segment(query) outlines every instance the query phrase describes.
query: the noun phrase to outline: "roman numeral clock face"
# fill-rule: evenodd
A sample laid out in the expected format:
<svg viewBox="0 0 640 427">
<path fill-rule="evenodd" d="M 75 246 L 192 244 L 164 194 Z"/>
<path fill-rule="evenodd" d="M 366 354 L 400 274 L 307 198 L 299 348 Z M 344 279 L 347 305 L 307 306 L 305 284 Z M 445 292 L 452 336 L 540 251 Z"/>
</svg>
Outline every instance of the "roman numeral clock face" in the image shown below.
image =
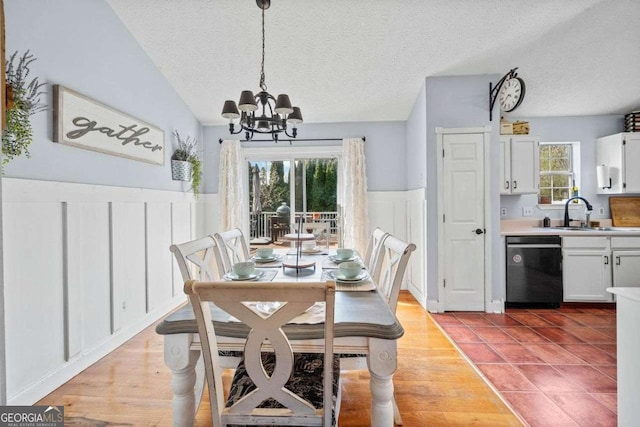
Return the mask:
<svg viewBox="0 0 640 427">
<path fill-rule="evenodd" d="M 525 85 L 523 80 L 517 77 L 506 80 L 500 90 L 498 98 L 501 110 L 505 112 L 509 112 L 514 110 L 520 105 L 524 98 L 525 92 Z"/>
</svg>

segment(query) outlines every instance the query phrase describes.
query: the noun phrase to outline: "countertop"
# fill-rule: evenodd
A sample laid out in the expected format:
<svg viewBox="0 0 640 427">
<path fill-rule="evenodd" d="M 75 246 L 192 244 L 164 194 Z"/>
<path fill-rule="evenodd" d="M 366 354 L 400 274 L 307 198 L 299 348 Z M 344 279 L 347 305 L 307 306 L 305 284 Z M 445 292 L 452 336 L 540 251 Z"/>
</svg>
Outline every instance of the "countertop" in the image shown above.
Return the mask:
<svg viewBox="0 0 640 427">
<path fill-rule="evenodd" d="M 625 297 L 635 302 L 640 302 L 640 287 L 611 287 L 606 289 L 609 292 L 615 294 L 621 297 Z"/>
<path fill-rule="evenodd" d="M 501 235 L 506 236 L 547 235 L 574 236 L 640 236 L 640 227 L 612 227 L 611 226 L 611 220 L 603 219 L 598 220 L 600 227 L 611 227 L 611 230 L 583 230 L 577 229 L 567 230 L 559 228 L 553 228 L 561 225 L 560 220 L 552 220 L 551 227 L 543 228 L 540 219 L 519 219 L 515 220 L 501 220 Z"/>
</svg>

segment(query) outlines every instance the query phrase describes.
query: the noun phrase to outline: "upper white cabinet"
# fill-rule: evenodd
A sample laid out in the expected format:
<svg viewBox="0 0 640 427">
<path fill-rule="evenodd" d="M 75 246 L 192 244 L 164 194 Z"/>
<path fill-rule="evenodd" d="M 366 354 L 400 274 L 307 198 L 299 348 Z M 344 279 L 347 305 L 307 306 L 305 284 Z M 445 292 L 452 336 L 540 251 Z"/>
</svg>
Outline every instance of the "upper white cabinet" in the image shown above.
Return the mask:
<svg viewBox="0 0 640 427">
<path fill-rule="evenodd" d="M 539 187 L 539 137 L 524 135 L 500 135 L 500 176 L 501 194 L 519 194 L 538 193 Z"/>
<path fill-rule="evenodd" d="M 603 187 L 606 183 L 600 183 L 597 189 L 597 194 L 607 194 L 640 193 L 640 153 L 640 133 L 620 133 L 596 139 L 596 166 L 604 166 L 598 173 L 605 177 L 604 182 L 609 180 L 605 178 L 610 178 L 611 188 Z"/>
</svg>

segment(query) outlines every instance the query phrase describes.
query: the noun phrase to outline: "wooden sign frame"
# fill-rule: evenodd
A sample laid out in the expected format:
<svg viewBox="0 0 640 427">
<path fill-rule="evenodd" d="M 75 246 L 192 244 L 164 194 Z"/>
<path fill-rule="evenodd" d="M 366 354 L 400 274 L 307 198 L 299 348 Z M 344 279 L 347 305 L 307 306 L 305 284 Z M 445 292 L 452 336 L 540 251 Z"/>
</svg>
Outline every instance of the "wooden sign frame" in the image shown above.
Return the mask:
<svg viewBox="0 0 640 427">
<path fill-rule="evenodd" d="M 60 85 L 53 85 L 53 141 L 67 145 L 158 165 L 164 165 L 165 159 L 165 139 L 163 130 L 150 124 L 103 104 L 72 90 Z"/>
</svg>

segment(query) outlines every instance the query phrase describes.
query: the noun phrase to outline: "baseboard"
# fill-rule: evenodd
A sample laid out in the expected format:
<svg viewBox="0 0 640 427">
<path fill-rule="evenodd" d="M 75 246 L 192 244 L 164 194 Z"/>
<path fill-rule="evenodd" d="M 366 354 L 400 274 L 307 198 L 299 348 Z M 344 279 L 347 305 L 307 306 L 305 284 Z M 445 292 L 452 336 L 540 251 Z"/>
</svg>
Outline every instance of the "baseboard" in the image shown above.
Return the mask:
<svg viewBox="0 0 640 427">
<path fill-rule="evenodd" d="M 444 308 L 439 301 L 433 300 L 429 300 L 428 298 L 427 303 L 427 310 L 431 313 L 440 313 L 444 312 Z"/>
<path fill-rule="evenodd" d="M 505 307 L 504 300 L 493 300 L 492 302 L 487 305 L 486 310 L 487 313 L 504 313 L 505 309 Z"/>
<path fill-rule="evenodd" d="M 157 321 L 184 303 L 186 299 L 183 294 L 178 296 L 161 307 L 146 315 L 138 321 L 118 331 L 93 348 L 76 356 L 36 383 L 29 386 L 16 395 L 8 398 L 7 405 L 33 405 L 44 397 L 81 372 Z M 55 403 L 53 404 L 63 404 L 63 402 Z"/>
</svg>

